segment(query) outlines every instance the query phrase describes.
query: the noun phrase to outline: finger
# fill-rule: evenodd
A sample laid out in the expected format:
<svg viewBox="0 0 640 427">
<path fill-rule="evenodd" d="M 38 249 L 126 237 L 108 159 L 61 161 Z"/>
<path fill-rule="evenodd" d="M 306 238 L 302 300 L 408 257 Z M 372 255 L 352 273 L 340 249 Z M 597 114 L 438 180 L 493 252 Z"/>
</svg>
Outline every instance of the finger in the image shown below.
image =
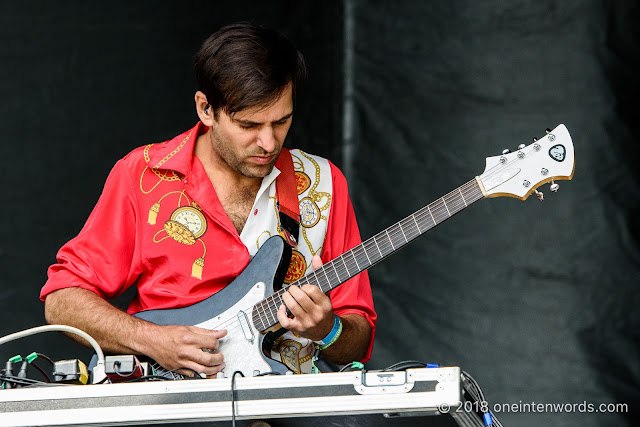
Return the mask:
<svg viewBox="0 0 640 427">
<path fill-rule="evenodd" d="M 285 306 L 285 310 L 287 315 L 290 313 L 293 317 L 301 315 L 304 313 L 304 309 L 300 306 L 296 298 L 292 295 L 289 290 L 284 292 L 282 296 L 283 301 Z M 297 290 L 302 292 L 299 289 Z M 291 316 L 286 316 L 289 317 Z"/>
<path fill-rule="evenodd" d="M 292 319 L 290 319 L 287 315 L 287 309 L 285 305 L 284 304 L 279 307 L 277 314 L 277 318 L 281 326 L 286 329 L 290 329 L 290 327 L 292 324 Z"/>
<path fill-rule="evenodd" d="M 322 266 L 323 264 L 323 263 L 320 256 L 316 255 L 315 254 L 312 258 L 312 269 L 315 270 Z"/>
<path fill-rule="evenodd" d="M 330 301 L 329 297 L 318 287 L 310 284 L 302 285 L 301 289 L 315 304 L 320 304 L 328 300 Z"/>
<path fill-rule="evenodd" d="M 226 362 L 225 364 L 224 362 L 220 364 L 212 367 L 205 367 L 202 372 L 207 378 L 212 378 L 216 376 L 221 371 L 226 367 Z"/>
<path fill-rule="evenodd" d="M 223 355 L 220 353 L 209 353 L 201 351 L 192 356 L 189 361 L 184 363 L 183 367 L 191 369 L 199 373 L 201 373 L 207 376 L 215 375 L 224 368 L 225 364 Z"/>
<path fill-rule="evenodd" d="M 190 377 L 200 376 L 204 375 L 208 378 L 212 378 L 216 377 L 218 373 L 224 369 L 226 365 L 225 363 L 221 363 L 221 364 L 213 366 L 192 365 L 189 369 L 180 369 L 175 372 Z"/>
<path fill-rule="evenodd" d="M 218 339 L 222 338 L 227 335 L 228 331 L 225 329 L 221 330 L 214 330 L 210 331 L 213 332 L 213 336 Z"/>
<path fill-rule="evenodd" d="M 295 305 L 291 304 L 287 301 L 285 301 L 290 311 L 295 315 L 300 315 L 304 313 L 308 313 L 314 310 L 314 302 L 305 291 L 297 287 L 293 286 L 286 291 L 292 297 L 296 304 Z M 300 309 L 296 311 L 295 308 L 299 307 Z"/>
<path fill-rule="evenodd" d="M 227 335 L 227 331 L 226 329 L 218 330 L 212 330 L 195 327 L 192 327 L 196 330 L 194 332 L 201 336 L 206 337 L 212 338 L 219 339 Z"/>
<path fill-rule="evenodd" d="M 224 363 L 224 355 L 220 352 L 213 350 L 208 350 L 204 351 L 201 349 L 200 353 L 195 354 L 192 360 L 200 365 L 207 367 L 211 367 L 219 365 Z"/>
<path fill-rule="evenodd" d="M 195 347 L 202 348 L 206 348 L 212 350 L 216 350 L 219 346 L 219 339 L 227 335 L 227 330 L 209 330 L 205 329 L 197 328 L 194 335 L 194 342 L 192 343 Z"/>
</svg>

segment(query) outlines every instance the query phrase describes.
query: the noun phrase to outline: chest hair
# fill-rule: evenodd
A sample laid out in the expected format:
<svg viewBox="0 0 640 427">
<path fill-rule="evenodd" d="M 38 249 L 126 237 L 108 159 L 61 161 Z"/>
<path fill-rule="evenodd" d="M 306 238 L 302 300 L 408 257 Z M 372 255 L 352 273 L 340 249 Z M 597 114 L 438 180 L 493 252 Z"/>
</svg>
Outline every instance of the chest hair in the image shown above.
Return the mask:
<svg viewBox="0 0 640 427">
<path fill-rule="evenodd" d="M 238 191 L 230 195 L 223 201 L 221 201 L 228 216 L 239 234 L 241 233 L 245 225 L 254 203 L 257 191 L 252 189 L 244 188 L 240 188 Z"/>
</svg>

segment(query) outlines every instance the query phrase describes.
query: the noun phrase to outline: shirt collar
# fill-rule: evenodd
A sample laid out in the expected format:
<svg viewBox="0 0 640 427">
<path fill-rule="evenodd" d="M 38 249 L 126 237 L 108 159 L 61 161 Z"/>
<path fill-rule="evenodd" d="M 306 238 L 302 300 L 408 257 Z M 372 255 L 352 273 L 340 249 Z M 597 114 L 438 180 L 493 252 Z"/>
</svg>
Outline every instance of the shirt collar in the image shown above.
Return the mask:
<svg viewBox="0 0 640 427">
<path fill-rule="evenodd" d="M 273 166 L 275 167 L 272 170 L 268 175 L 264 177 L 262 181 L 261 186 L 256 196 L 256 201 L 260 198 L 264 191 L 268 189 L 270 185 L 274 182 L 280 173 L 280 171 L 277 167 Z"/>
<path fill-rule="evenodd" d="M 203 134 L 208 131 L 208 127 L 199 121 L 194 127 L 170 140 L 157 144 L 153 144 L 149 149 L 148 154 L 147 165 L 154 169 L 163 169 L 174 170 L 186 176 L 191 169 L 194 153 L 195 143 L 198 136 Z"/>
</svg>

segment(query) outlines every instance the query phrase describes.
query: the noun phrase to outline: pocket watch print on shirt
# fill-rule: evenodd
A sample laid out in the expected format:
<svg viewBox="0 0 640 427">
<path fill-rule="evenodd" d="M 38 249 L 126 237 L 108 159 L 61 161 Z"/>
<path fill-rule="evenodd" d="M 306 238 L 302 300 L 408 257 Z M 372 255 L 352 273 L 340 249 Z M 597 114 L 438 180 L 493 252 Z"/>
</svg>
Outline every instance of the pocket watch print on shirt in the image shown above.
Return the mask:
<svg viewBox="0 0 640 427">
<path fill-rule="evenodd" d="M 163 201 L 167 196 L 178 195 L 177 207 L 172 213 L 169 219 L 164 223 L 163 228 L 157 231 L 152 239 L 156 244 L 169 237 L 179 243 L 190 246 L 199 241 L 203 247 L 203 254 L 193 262 L 191 276 L 201 280 L 206 252 L 206 246 L 201 238 L 207 230 L 207 221 L 196 202 L 191 200 L 182 189 L 165 193 L 158 201 L 153 204 L 149 210 L 147 221 L 149 225 L 156 225 L 157 218 Z M 181 181 L 184 176 L 174 171 L 165 170 L 162 174 L 158 169 L 146 166 L 143 171 L 140 178 L 140 189 L 143 194 L 147 195 L 154 191 L 163 181 L 172 182 Z M 149 190 L 145 190 L 145 177 L 154 177 L 156 181 Z M 152 144 L 144 148 L 145 161 L 149 162 L 148 152 Z M 176 152 L 182 147 L 190 135 L 189 133 Z M 164 231 L 165 237 L 158 238 Z"/>
</svg>

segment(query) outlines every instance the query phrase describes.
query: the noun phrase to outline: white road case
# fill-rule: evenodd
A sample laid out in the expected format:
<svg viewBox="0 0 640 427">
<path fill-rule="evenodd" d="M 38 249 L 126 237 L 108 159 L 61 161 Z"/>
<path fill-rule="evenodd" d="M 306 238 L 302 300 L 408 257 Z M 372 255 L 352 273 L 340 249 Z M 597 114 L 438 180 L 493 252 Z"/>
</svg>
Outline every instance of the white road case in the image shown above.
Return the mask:
<svg viewBox="0 0 640 427">
<path fill-rule="evenodd" d="M 463 398 L 460 368 L 456 367 L 410 369 L 393 372 L 373 371 L 271 376 L 247 378 L 236 376 L 233 394 L 231 378 L 87 385 L 72 385 L 0 390 L 0 426 L 124 425 L 209 422 L 205 425 L 231 425 L 230 421 L 234 415 L 238 426 L 250 425 L 252 421 L 261 420 L 273 426 L 317 425 L 354 426 L 367 425 L 483 426 L 476 414 L 457 411 Z M 441 414 L 443 408 L 451 408 L 446 416 L 433 416 Z"/>
</svg>

